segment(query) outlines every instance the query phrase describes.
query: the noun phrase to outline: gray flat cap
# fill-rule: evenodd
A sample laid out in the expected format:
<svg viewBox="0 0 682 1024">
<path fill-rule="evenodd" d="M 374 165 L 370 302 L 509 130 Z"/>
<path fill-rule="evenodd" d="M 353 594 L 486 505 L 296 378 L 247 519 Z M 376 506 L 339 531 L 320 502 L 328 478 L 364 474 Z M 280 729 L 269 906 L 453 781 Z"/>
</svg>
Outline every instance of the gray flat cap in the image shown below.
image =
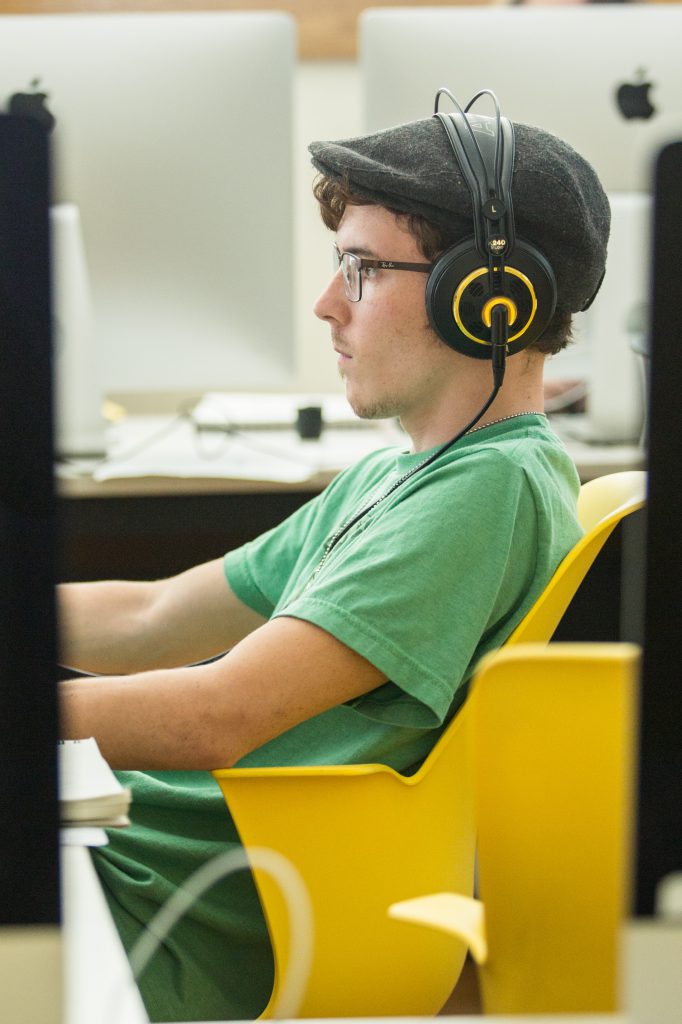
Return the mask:
<svg viewBox="0 0 682 1024">
<path fill-rule="evenodd" d="M 604 272 L 610 224 L 610 206 L 593 167 L 565 142 L 542 129 L 514 122 L 515 148 L 512 195 L 517 236 L 539 248 L 554 268 L 558 289 L 557 310 L 573 313 L 584 308 L 596 291 Z M 309 148 L 315 168 L 333 180 L 343 182 L 354 195 L 397 212 L 418 213 L 448 231 L 453 243 L 473 234 L 472 199 L 440 120 L 430 117 L 364 136 L 337 141 L 312 143 Z"/>
</svg>

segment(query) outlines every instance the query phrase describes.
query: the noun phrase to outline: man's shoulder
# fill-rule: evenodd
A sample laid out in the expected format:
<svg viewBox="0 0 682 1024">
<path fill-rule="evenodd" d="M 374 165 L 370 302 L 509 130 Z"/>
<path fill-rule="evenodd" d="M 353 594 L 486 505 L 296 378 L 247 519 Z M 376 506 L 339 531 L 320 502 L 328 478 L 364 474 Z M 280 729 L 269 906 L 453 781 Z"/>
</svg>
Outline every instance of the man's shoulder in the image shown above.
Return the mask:
<svg viewBox="0 0 682 1024">
<path fill-rule="evenodd" d="M 478 436 L 472 434 L 458 451 L 455 445 L 451 458 L 452 467 L 464 471 L 472 471 L 498 473 L 506 472 L 510 474 L 535 472 L 555 474 L 573 479 L 576 473 L 574 464 L 561 440 L 542 417 L 538 416 L 533 420 L 503 429 L 504 423 L 494 432 L 484 431 Z"/>
<path fill-rule="evenodd" d="M 502 505 L 510 507 L 524 499 L 545 504 L 547 494 L 551 493 L 568 506 L 574 506 L 579 486 L 579 479 L 575 466 L 562 443 L 550 429 L 534 426 L 529 430 L 484 435 L 474 440 L 473 436 L 460 447 L 455 445 L 421 475 L 417 474 L 410 489 L 422 502 L 433 505 L 445 500 L 449 509 L 474 505 L 483 511 L 487 506 L 491 512 Z"/>
</svg>

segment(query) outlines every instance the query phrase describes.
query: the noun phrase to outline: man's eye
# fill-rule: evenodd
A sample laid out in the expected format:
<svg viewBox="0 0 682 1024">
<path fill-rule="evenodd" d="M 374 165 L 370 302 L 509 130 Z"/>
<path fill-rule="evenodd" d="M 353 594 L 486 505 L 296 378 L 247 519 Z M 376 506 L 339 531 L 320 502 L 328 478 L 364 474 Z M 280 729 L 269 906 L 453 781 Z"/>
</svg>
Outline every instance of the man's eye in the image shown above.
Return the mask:
<svg viewBox="0 0 682 1024">
<path fill-rule="evenodd" d="M 369 280 L 376 276 L 379 268 L 373 267 L 363 267 L 363 271 L 365 279 Z"/>
</svg>

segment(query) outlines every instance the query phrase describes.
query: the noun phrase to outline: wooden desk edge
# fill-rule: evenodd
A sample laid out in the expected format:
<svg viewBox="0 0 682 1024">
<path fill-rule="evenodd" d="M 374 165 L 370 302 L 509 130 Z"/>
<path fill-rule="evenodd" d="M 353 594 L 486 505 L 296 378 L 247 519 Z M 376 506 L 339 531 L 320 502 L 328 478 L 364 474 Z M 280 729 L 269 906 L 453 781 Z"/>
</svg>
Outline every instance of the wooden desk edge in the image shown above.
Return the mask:
<svg viewBox="0 0 682 1024">
<path fill-rule="evenodd" d="M 56 476 L 56 492 L 58 497 L 66 499 L 165 496 L 250 494 L 254 495 L 275 492 L 297 493 L 320 492 L 337 474 L 330 471 L 317 473 L 305 480 L 293 482 L 250 480 L 238 478 L 206 478 L 162 477 L 118 478 L 99 482 L 86 475 L 77 477 Z"/>
</svg>

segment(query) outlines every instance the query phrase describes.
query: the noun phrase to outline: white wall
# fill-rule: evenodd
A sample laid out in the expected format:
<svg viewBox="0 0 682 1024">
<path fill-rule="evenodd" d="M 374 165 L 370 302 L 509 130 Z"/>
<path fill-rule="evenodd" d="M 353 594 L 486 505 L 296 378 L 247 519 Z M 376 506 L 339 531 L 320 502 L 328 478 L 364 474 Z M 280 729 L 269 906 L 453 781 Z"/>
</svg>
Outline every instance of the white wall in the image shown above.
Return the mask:
<svg viewBox="0 0 682 1024">
<path fill-rule="evenodd" d="M 363 133 L 362 123 L 359 68 L 355 62 L 300 62 L 297 71 L 294 99 L 295 110 L 294 123 L 295 305 L 295 336 L 297 340 L 297 389 L 315 391 L 342 391 L 330 342 L 329 328 L 315 317 L 312 311 L 313 303 L 328 281 L 331 271 L 331 236 L 322 223 L 310 188 L 315 175 L 306 146 L 313 140 L 345 138 Z"/>
</svg>

